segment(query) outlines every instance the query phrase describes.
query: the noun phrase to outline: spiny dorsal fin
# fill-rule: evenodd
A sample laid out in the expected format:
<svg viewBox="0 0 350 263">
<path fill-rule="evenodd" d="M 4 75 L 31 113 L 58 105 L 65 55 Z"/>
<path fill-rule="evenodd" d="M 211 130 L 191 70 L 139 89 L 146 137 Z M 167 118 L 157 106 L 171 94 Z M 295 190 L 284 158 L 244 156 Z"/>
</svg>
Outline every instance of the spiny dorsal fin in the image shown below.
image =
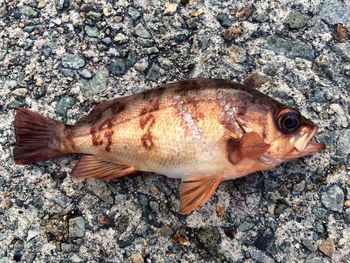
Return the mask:
<svg viewBox="0 0 350 263">
<path fill-rule="evenodd" d="M 136 171 L 134 167 L 109 161 L 104 160 L 96 156 L 90 155 L 85 155 L 80 159 L 73 169 L 72 176 L 78 179 L 98 178 L 104 180 L 109 180 L 123 176 L 132 173 Z"/>
<path fill-rule="evenodd" d="M 266 151 L 270 146 L 270 144 L 266 144 L 263 139 L 258 133 L 254 132 L 250 132 L 244 134 L 240 140 L 232 138 L 227 141 L 227 145 L 228 155 L 229 159 L 232 164 L 236 164 L 245 158 L 250 158 L 254 159 L 259 157 L 266 152 Z"/>
<path fill-rule="evenodd" d="M 220 176 L 214 175 L 215 176 L 209 175 L 186 175 L 182 180 L 180 188 L 180 213 L 184 214 L 188 214 L 192 212 L 195 208 L 205 203 L 212 195 L 222 180 L 223 176 L 219 175 Z"/>
</svg>

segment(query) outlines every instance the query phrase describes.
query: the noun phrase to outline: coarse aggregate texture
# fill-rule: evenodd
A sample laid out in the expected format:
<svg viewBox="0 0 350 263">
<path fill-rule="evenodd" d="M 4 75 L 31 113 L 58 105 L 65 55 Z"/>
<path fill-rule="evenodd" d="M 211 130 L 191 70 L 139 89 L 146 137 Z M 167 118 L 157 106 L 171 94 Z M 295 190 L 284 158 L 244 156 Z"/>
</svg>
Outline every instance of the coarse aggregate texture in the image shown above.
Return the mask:
<svg viewBox="0 0 350 263">
<path fill-rule="evenodd" d="M 327 0 L 265 1 L 233 0 L 176 0 L 172 2 L 156 0 L 0 0 L 0 262 L 283 262 L 350 262 L 350 166 L 349 162 L 350 144 L 349 106 L 350 102 L 350 2 Z M 260 89 L 271 96 L 300 109 L 302 113 L 320 126 L 319 139 L 327 144 L 327 149 L 319 154 L 281 165 L 271 171 L 256 173 L 238 180 L 223 182 L 208 203 L 188 216 L 178 215 L 179 181 L 152 174 L 140 173 L 106 183 L 102 181 L 76 181 L 69 174 L 78 156 L 69 156 L 33 165 L 21 166 L 14 165 L 12 151 L 15 141 L 13 123 L 15 108 L 26 107 L 43 114 L 72 124 L 89 112 L 94 104 L 100 101 L 151 89 L 160 84 L 186 78 L 205 77 L 229 79 L 242 82 L 245 77 L 254 73 L 264 75 L 267 80 Z"/>
</svg>

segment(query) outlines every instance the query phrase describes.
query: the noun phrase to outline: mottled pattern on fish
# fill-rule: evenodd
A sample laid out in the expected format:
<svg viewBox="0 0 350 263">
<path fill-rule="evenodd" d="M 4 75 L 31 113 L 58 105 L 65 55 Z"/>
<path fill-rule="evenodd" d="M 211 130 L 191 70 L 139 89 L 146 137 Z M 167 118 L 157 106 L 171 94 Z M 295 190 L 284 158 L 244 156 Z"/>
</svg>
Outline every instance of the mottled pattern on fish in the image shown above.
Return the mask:
<svg viewBox="0 0 350 263">
<path fill-rule="evenodd" d="M 227 160 L 226 139 L 228 132 L 236 138 L 240 138 L 243 132 L 239 123 L 234 119 L 238 116 L 244 115 L 249 106 L 249 100 L 253 100 L 252 90 L 241 85 L 226 81 L 222 81 L 221 86 L 213 85 L 202 80 L 194 80 L 190 82 L 182 82 L 125 98 L 119 98 L 109 102 L 92 114 L 81 124 L 76 127 L 72 137 L 72 144 L 82 152 L 90 154 L 99 154 L 111 160 L 123 163 L 132 164 L 141 170 L 161 173 L 170 176 L 181 177 L 190 172 L 208 173 L 220 169 L 232 169 L 232 164 Z M 258 109 L 268 112 L 268 105 L 263 105 Z"/>
</svg>

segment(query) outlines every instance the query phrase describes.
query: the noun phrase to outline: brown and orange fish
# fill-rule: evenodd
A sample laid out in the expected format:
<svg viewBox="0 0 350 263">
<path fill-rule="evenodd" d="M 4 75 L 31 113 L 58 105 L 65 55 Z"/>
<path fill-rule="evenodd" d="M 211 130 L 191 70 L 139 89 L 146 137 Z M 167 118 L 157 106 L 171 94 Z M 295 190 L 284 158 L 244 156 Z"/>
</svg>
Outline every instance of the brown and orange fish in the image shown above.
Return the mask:
<svg viewBox="0 0 350 263">
<path fill-rule="evenodd" d="M 15 120 L 16 144 L 14 150 L 14 159 L 17 164 L 27 164 L 42 160 L 46 160 L 70 153 L 80 153 L 84 154 L 71 172 L 73 176 L 80 179 L 95 178 L 110 180 L 138 171 L 153 172 L 182 180 L 180 190 L 180 213 L 188 214 L 209 199 L 222 180 L 234 179 L 258 171 L 270 169 L 281 163 L 321 151 L 325 148 L 324 144 L 311 142 L 318 128 L 314 123 L 305 118 L 295 109 L 284 105 L 252 88 L 226 80 L 204 79 L 190 79 L 162 86 L 156 89 L 133 95 L 102 102 L 93 109 L 90 114 L 75 125 L 67 125 L 44 117 L 27 109 L 17 109 Z"/>
</svg>

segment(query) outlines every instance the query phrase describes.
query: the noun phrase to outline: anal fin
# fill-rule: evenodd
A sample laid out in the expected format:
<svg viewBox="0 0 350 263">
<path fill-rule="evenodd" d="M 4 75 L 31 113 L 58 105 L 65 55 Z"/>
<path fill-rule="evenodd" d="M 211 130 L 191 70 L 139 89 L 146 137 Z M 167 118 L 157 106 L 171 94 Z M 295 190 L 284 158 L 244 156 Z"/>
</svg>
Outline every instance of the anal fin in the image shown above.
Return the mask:
<svg viewBox="0 0 350 263">
<path fill-rule="evenodd" d="M 117 178 L 132 173 L 136 171 L 134 167 L 105 160 L 99 157 L 91 155 L 85 155 L 80 159 L 73 169 L 72 176 L 78 179 L 98 178 L 104 180 L 109 180 Z"/>
<path fill-rule="evenodd" d="M 185 176 L 182 180 L 180 188 L 180 213 L 184 214 L 188 214 L 192 212 L 195 208 L 203 204 L 211 197 L 222 180 L 224 176 L 220 175 L 213 176 L 211 175 L 188 175 L 190 176 Z"/>
</svg>

